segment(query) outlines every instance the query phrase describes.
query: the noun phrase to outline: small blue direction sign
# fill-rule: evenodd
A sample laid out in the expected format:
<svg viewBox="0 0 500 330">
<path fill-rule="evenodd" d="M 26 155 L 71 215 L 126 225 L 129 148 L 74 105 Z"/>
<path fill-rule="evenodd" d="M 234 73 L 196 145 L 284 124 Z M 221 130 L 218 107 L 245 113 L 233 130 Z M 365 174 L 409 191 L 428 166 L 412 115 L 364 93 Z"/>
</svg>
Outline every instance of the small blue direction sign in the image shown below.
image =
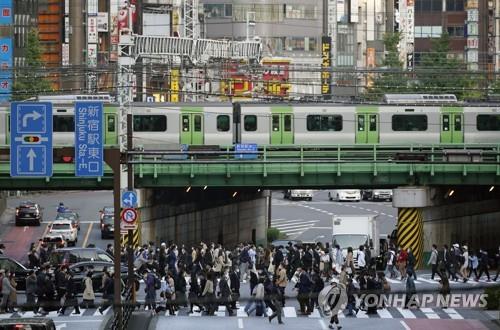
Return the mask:
<svg viewBox="0 0 500 330">
<path fill-rule="evenodd" d="M 102 177 L 104 173 L 103 160 L 103 106 L 102 102 L 75 102 L 75 175 L 79 177 Z"/>
<path fill-rule="evenodd" d="M 257 159 L 258 157 L 258 145 L 256 144 L 236 144 L 235 147 L 235 159 Z"/>
<path fill-rule="evenodd" d="M 138 200 L 137 195 L 135 191 L 123 191 L 122 194 L 121 203 L 122 208 L 133 208 L 137 207 Z"/>
<path fill-rule="evenodd" d="M 11 164 L 10 173 L 12 177 L 26 176 L 31 177 L 48 177 L 52 176 L 53 151 L 52 150 L 52 104 L 49 102 L 13 102 L 11 105 L 11 114 L 10 123 L 11 131 L 10 139 L 11 143 L 10 154 Z"/>
</svg>

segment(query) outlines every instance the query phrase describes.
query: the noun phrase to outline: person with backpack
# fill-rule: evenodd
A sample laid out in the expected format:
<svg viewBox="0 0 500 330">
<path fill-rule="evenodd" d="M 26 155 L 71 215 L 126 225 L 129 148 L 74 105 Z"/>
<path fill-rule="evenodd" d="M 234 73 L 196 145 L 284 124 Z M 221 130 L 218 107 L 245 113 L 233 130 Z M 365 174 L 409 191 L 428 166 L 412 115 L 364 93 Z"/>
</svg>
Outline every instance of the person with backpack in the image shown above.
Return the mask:
<svg viewBox="0 0 500 330">
<path fill-rule="evenodd" d="M 309 275 L 303 268 L 299 267 L 297 270 L 298 274 L 298 281 L 295 287 L 298 291 L 297 298 L 300 306 L 300 310 L 303 315 L 310 315 L 312 312 L 309 305 L 309 301 L 312 288 L 312 282 Z"/>
</svg>

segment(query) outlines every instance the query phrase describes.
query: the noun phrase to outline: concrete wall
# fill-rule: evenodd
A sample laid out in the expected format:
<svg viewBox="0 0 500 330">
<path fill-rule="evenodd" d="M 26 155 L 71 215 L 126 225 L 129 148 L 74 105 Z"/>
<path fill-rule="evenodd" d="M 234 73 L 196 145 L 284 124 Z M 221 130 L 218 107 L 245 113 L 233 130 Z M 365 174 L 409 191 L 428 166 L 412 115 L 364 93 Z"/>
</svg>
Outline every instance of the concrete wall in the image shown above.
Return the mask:
<svg viewBox="0 0 500 330">
<path fill-rule="evenodd" d="M 0 216 L 2 215 L 6 208 L 7 204 L 7 194 L 3 192 L 0 191 Z"/>
<path fill-rule="evenodd" d="M 500 204 L 498 198 L 489 200 L 470 202 L 463 202 L 440 206 L 435 206 L 423 208 L 424 230 L 424 251 L 431 251 L 431 244 L 436 244 L 440 247 L 444 244 L 456 243 L 469 245 L 469 249 L 477 250 L 481 247 L 490 250 L 496 250 L 499 244 L 498 233 L 500 233 Z"/>
<path fill-rule="evenodd" d="M 140 196 L 141 203 L 140 212 L 142 235 L 142 242 L 152 241 L 159 242 L 173 242 L 186 245 L 197 244 L 201 241 L 219 243 L 230 246 L 243 241 L 252 241 L 253 235 L 257 244 L 265 243 L 268 217 L 267 206 L 267 193 L 261 192 L 238 192 L 237 197 L 232 197 L 233 191 L 219 190 L 215 191 L 205 190 L 198 188 L 187 193 L 183 190 L 142 190 Z"/>
</svg>

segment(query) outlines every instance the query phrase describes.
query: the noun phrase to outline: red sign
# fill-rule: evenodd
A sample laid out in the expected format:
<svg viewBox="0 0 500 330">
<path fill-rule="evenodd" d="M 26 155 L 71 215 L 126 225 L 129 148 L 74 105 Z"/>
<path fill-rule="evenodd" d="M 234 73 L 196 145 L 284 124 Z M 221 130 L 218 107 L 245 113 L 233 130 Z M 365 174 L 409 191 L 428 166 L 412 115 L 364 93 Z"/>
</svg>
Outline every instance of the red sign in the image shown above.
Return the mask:
<svg viewBox="0 0 500 330">
<path fill-rule="evenodd" d="M 121 219 L 127 224 L 134 224 L 137 219 L 138 215 L 136 210 L 132 208 L 126 208 L 122 211 L 121 215 Z"/>
</svg>

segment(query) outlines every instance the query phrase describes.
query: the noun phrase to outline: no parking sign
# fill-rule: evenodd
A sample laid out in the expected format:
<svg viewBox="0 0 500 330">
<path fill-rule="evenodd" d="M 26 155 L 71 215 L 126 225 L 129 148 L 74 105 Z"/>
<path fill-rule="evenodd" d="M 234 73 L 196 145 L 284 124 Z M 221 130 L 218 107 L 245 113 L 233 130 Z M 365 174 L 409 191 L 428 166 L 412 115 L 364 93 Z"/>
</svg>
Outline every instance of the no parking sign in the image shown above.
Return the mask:
<svg viewBox="0 0 500 330">
<path fill-rule="evenodd" d="M 122 210 L 121 217 L 121 221 L 122 221 L 121 225 L 121 229 L 131 230 L 135 230 L 137 227 L 136 220 L 137 222 L 138 214 L 135 208 L 126 208 Z"/>
</svg>

